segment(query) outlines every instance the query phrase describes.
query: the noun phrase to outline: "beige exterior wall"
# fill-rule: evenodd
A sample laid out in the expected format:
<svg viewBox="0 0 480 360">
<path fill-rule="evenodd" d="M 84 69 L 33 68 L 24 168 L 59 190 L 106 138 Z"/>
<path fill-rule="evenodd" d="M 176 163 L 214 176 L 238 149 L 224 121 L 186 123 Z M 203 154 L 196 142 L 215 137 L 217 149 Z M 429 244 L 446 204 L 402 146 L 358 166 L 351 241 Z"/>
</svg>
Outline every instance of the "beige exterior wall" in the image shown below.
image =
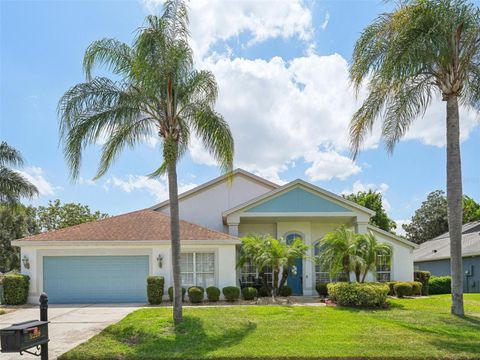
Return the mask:
<svg viewBox="0 0 480 360">
<path fill-rule="evenodd" d="M 262 195 L 272 190 L 273 188 L 240 174 L 236 174 L 230 184 L 227 179 L 197 192 L 188 197 L 179 200 L 179 206 L 180 218 L 187 221 L 215 230 L 228 233 L 227 227 L 223 224 L 222 215 L 224 211 L 239 205 L 258 196 Z M 169 210 L 168 205 L 159 210 L 169 215 Z"/>
<path fill-rule="evenodd" d="M 164 276 L 165 280 L 165 297 L 167 297 L 167 288 L 173 285 L 172 275 L 171 254 L 171 250 L 170 245 L 166 244 L 158 245 L 118 245 L 110 246 L 103 244 L 91 244 L 93 245 L 73 246 L 61 246 L 57 245 L 39 246 L 22 246 L 21 251 L 21 257 L 26 256 L 29 260 L 30 265 L 29 270 L 25 268 L 23 262 L 21 272 L 30 276 L 30 280 L 29 303 L 38 304 L 39 295 L 44 291 L 43 286 L 43 256 L 114 256 L 145 255 L 149 257 L 149 275 L 155 275 Z M 236 244 L 218 244 L 220 245 L 208 244 L 197 245 L 191 244 L 184 244 L 182 247 L 182 252 L 214 252 L 216 269 L 215 272 L 215 285 L 221 289 L 226 286 L 236 286 L 236 274 L 235 270 L 236 258 Z M 162 268 L 159 268 L 157 260 L 159 254 L 161 254 L 163 259 Z"/>
</svg>

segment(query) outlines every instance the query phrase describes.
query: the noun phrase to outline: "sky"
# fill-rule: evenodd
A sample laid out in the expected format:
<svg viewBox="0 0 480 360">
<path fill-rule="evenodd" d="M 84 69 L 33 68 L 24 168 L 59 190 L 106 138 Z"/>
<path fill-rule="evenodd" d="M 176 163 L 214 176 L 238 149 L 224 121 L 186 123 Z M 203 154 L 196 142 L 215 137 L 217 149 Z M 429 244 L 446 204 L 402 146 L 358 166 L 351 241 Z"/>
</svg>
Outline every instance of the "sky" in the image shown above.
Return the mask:
<svg viewBox="0 0 480 360">
<path fill-rule="evenodd" d="M 361 32 L 378 14 L 391 10 L 393 3 L 380 0 L 348 1 L 272 1 L 196 0 L 190 2 L 190 43 L 194 51 L 196 68 L 213 71 L 220 87 L 216 108 L 229 123 L 235 139 L 235 165 L 280 184 L 300 178 L 338 194 L 373 189 L 382 193 L 388 214 L 400 224 L 407 222 L 430 191 L 445 189 L 445 103 L 436 98 L 425 115 L 417 120 L 391 155 L 387 152 L 376 128 L 366 141 L 364 150 L 354 162 L 348 155 L 348 123 L 367 92 L 364 88 L 355 96 L 348 79 L 348 68 L 355 43 Z M 79 202 L 113 215 L 151 206 L 169 197 L 165 178 L 153 180 L 145 177 L 161 164 L 161 149 L 157 139 L 150 139 L 137 149 L 125 151 L 106 175 L 97 181 L 92 180 L 98 164 L 101 143 L 86 149 L 79 180 L 72 183 L 59 140 L 57 108 L 58 100 L 72 86 L 85 80 L 82 70 L 83 53 L 91 42 L 104 38 L 114 38 L 130 44 L 148 14 L 161 14 L 162 0 L 118 1 L 17 1 L 0 0 L 0 138 L 21 151 L 28 163 L 19 171 L 39 188 L 41 196 L 28 202 L 36 206 L 57 198 L 65 202 Z M 478 164 L 480 138 L 479 115 L 461 108 L 462 163 L 464 192 L 480 202 L 480 168 Z M 193 138 L 189 153 L 181 160 L 178 170 L 180 193 L 220 175 L 219 169 L 198 140 Z M 96 75 L 110 75 L 100 68 Z"/>
</svg>

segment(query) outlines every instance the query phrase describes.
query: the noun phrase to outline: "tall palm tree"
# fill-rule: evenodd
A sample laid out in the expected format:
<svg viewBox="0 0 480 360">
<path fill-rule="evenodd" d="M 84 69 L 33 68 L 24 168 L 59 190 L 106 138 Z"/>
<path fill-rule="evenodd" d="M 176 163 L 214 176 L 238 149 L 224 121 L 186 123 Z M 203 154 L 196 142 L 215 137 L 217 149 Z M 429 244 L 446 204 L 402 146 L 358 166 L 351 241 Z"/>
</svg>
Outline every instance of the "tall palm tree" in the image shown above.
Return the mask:
<svg viewBox="0 0 480 360">
<path fill-rule="evenodd" d="M 354 231 L 348 229 L 344 226 L 340 226 L 340 227 L 329 233 L 321 240 L 320 247 L 319 256 L 317 260 L 323 268 L 330 269 L 330 276 L 335 277 L 339 274 L 345 274 L 348 280 L 351 272 L 354 272 L 356 277 L 356 281 L 360 283 L 361 270 L 364 263 L 363 259 L 358 254 L 357 242 L 358 236 Z"/>
<path fill-rule="evenodd" d="M 20 152 L 3 141 L 0 144 L 0 203 L 14 204 L 18 203 L 21 197 L 31 198 L 38 194 L 38 189 L 24 177 L 19 173 L 9 168 L 9 166 L 20 167 L 24 165 L 24 160 Z"/>
<path fill-rule="evenodd" d="M 193 66 L 192 52 L 188 43 L 188 22 L 187 9 L 183 1 L 166 1 L 162 17 L 148 16 L 145 27 L 140 28 L 132 46 L 120 42 L 114 39 L 105 39 L 93 42 L 86 51 L 84 58 L 84 67 L 86 82 L 75 85 L 63 95 L 59 103 L 60 132 L 65 154 L 73 179 L 78 177 L 84 147 L 105 139 L 96 178 L 103 176 L 126 145 L 132 149 L 148 137 L 157 136 L 163 145 L 162 165 L 149 176 L 156 177 L 166 173 L 168 177 L 174 298 L 173 316 L 175 324 L 182 322 L 182 302 L 180 268 L 180 239 L 178 193 L 176 165 L 187 150 L 192 133 L 199 137 L 208 151 L 217 159 L 223 172 L 230 172 L 233 166 L 233 139 L 228 125 L 221 116 L 214 111 L 218 90 L 214 75 L 208 71 L 196 71 Z M 92 77 L 92 69 L 99 64 L 106 66 L 119 81 L 103 77 Z"/>
<path fill-rule="evenodd" d="M 375 272 L 377 263 L 377 256 L 389 256 L 391 253 L 391 247 L 387 244 L 379 242 L 373 234 L 367 233 L 369 234 L 360 234 L 357 239 L 356 246 L 356 251 L 359 257 L 363 260 L 361 270 L 362 275 L 361 276 L 360 282 L 364 282 L 366 277 L 369 272 Z"/>
<path fill-rule="evenodd" d="M 350 72 L 351 79 L 357 91 L 364 81 L 368 80 L 369 94 L 360 108 L 353 116 L 350 129 L 352 153 L 356 157 L 364 139 L 378 118 L 382 117 L 382 135 L 388 150 L 392 151 L 395 145 L 408 130 L 413 121 L 424 114 L 434 95 L 441 95 L 446 104 L 447 185 L 448 217 L 451 247 L 452 300 L 451 313 L 459 315 L 464 315 L 461 239 L 462 213 L 462 185 L 459 128 L 459 103 L 479 109 L 480 105 L 480 9 L 464 0 L 414 0 L 403 2 L 391 13 L 382 14 L 363 31 L 355 47 Z"/>
</svg>

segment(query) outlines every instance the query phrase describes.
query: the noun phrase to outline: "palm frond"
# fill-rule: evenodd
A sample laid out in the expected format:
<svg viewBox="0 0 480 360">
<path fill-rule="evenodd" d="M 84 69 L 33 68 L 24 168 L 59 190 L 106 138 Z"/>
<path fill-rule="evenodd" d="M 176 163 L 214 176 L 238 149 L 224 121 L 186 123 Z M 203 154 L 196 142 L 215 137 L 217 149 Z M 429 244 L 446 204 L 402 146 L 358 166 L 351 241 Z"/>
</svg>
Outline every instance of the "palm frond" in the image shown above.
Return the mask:
<svg viewBox="0 0 480 360">
<path fill-rule="evenodd" d="M 88 47 L 84 55 L 83 66 L 87 81 L 92 80 L 92 71 L 94 66 L 103 64 L 106 65 L 107 69 L 111 71 L 115 74 L 124 76 L 130 72 L 133 64 L 132 49 L 126 44 L 114 39 L 103 39 L 94 42 Z"/>
<path fill-rule="evenodd" d="M 24 162 L 24 160 L 20 152 L 14 148 L 10 146 L 7 142 L 3 141 L 0 144 L 0 166 L 7 166 L 7 165 L 19 167 L 17 166 L 23 166 Z"/>
</svg>

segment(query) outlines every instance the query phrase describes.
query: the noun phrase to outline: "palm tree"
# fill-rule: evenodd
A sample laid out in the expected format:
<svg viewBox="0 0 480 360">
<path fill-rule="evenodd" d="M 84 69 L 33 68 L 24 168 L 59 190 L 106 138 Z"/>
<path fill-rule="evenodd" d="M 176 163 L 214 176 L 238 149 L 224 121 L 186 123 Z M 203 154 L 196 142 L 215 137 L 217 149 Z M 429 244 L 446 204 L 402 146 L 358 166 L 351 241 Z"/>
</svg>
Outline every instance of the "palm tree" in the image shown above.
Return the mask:
<svg viewBox="0 0 480 360">
<path fill-rule="evenodd" d="M 387 244 L 379 242 L 373 234 L 367 233 L 369 234 L 360 234 L 357 238 L 356 247 L 356 251 L 359 257 L 363 260 L 361 270 L 362 274 L 361 277 L 360 282 L 365 282 L 366 275 L 370 272 L 376 272 L 377 256 L 389 256 L 391 253 L 391 247 Z"/>
<path fill-rule="evenodd" d="M 6 203 L 10 205 L 13 205 L 18 203 L 21 197 L 31 198 L 38 194 L 38 189 L 19 173 L 9 168 L 9 166 L 20 167 L 24 165 L 24 160 L 20 152 L 6 143 L 4 140 L 0 144 L 0 203 Z"/>
<path fill-rule="evenodd" d="M 194 70 L 192 52 L 188 43 L 188 22 L 187 9 L 183 1 L 167 1 L 162 17 L 148 16 L 145 27 L 140 28 L 131 47 L 114 39 L 105 39 L 93 42 L 86 51 L 84 58 L 84 67 L 86 82 L 75 85 L 63 95 L 59 103 L 60 131 L 65 157 L 70 167 L 72 179 L 78 178 L 84 147 L 105 139 L 96 178 L 103 176 L 123 149 L 127 146 L 133 148 L 149 137 L 158 136 L 163 146 L 162 164 L 150 176 L 168 175 L 174 298 L 173 316 L 175 324 L 182 322 L 182 302 L 180 268 L 180 246 L 178 192 L 176 165 L 187 150 L 192 133 L 199 137 L 208 151 L 217 159 L 223 172 L 231 172 L 233 165 L 233 139 L 228 125 L 221 116 L 214 111 L 218 90 L 214 75 L 208 71 Z M 105 65 L 119 81 L 103 77 L 92 77 L 93 67 L 100 64 Z"/>
<path fill-rule="evenodd" d="M 345 275 L 349 281 L 349 273 L 354 272 L 356 277 L 356 281 L 360 283 L 361 269 L 364 264 L 363 260 L 358 254 L 357 242 L 358 236 L 354 231 L 348 229 L 344 226 L 340 226 L 340 227 L 329 233 L 320 241 L 320 254 L 317 260 L 323 268 L 330 269 L 330 275 L 334 277 L 341 273 Z"/>
<path fill-rule="evenodd" d="M 350 128 L 352 154 L 355 159 L 366 136 L 378 118 L 382 117 L 382 135 L 388 150 L 392 151 L 395 145 L 408 130 L 414 120 L 425 113 L 434 95 L 441 95 L 446 104 L 447 187 L 448 217 L 451 247 L 452 300 L 451 313 L 459 315 L 464 315 L 461 239 L 462 213 L 462 186 L 459 129 L 459 103 L 479 109 L 480 105 L 480 9 L 464 0 L 414 0 L 401 3 L 394 12 L 381 15 L 363 31 L 355 47 L 350 72 L 351 80 L 358 91 L 364 81 L 368 81 L 369 93 L 359 110 L 353 116 Z"/>
<path fill-rule="evenodd" d="M 250 235 L 241 239 L 242 243 L 242 247 L 238 266 L 240 267 L 248 262 L 255 266 L 260 273 L 265 273 L 265 269 L 271 269 L 273 276 L 273 281 L 272 298 L 279 294 L 280 290 L 285 284 L 288 278 L 289 268 L 295 264 L 295 260 L 299 258 L 304 258 L 308 247 L 301 238 L 296 238 L 291 244 L 287 244 L 284 239 L 277 239 L 269 235 L 259 236 L 261 235 Z M 270 289 L 270 283 L 269 285 L 265 276 L 263 278 L 263 284 L 266 289 Z M 279 280 L 280 273 L 283 274 Z"/>
</svg>

